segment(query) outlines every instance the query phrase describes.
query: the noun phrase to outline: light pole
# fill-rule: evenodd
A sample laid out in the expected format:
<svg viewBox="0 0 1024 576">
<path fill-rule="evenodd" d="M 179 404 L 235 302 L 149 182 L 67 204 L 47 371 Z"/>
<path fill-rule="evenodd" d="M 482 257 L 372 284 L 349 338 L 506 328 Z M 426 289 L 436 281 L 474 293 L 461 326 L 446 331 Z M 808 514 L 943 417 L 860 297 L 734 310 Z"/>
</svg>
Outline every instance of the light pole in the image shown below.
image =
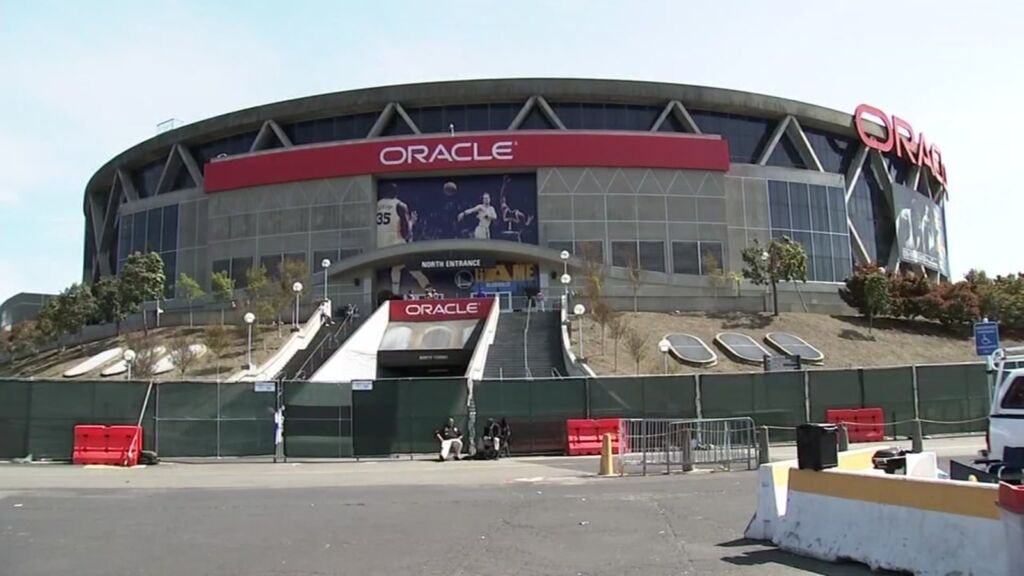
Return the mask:
<svg viewBox="0 0 1024 576">
<path fill-rule="evenodd" d="M 566 250 L 562 250 L 560 253 L 560 258 L 563 263 L 563 274 L 567 274 L 568 272 L 567 268 L 568 260 L 571 256 L 570 252 Z"/>
<path fill-rule="evenodd" d="M 122 357 L 125 362 L 127 366 L 127 375 L 126 379 L 130 381 L 132 377 L 132 367 L 134 362 L 136 358 L 136 353 L 133 349 L 128 349 L 123 352 Z"/>
<path fill-rule="evenodd" d="M 583 330 L 583 315 L 586 311 L 584 304 L 576 304 L 573 310 L 574 314 L 577 316 L 579 324 L 579 357 L 581 361 L 584 357 Z"/>
<path fill-rule="evenodd" d="M 243 318 L 247 326 L 247 339 L 246 362 L 246 369 L 250 371 L 253 369 L 251 350 L 252 352 L 252 327 L 257 317 L 251 312 L 247 312 Z"/>
<path fill-rule="evenodd" d="M 326 258 L 321 261 L 321 265 L 323 269 L 324 273 L 324 301 L 326 302 L 328 299 L 328 269 L 331 265 L 331 261 Z"/>
<path fill-rule="evenodd" d="M 560 278 L 560 282 L 564 285 L 564 293 L 568 298 L 569 290 L 569 286 L 572 280 L 571 276 L 567 273 L 563 273 Z"/>
<path fill-rule="evenodd" d="M 668 353 L 671 347 L 670 342 L 665 338 L 659 341 L 658 346 L 659 351 L 663 354 L 664 373 L 667 374 L 668 370 Z"/>
<path fill-rule="evenodd" d="M 303 286 L 301 282 L 296 282 L 292 284 L 292 289 L 295 294 L 295 307 L 293 321 L 293 331 L 299 331 L 299 326 L 298 324 L 299 320 L 299 307 L 300 295 L 303 289 Z"/>
</svg>

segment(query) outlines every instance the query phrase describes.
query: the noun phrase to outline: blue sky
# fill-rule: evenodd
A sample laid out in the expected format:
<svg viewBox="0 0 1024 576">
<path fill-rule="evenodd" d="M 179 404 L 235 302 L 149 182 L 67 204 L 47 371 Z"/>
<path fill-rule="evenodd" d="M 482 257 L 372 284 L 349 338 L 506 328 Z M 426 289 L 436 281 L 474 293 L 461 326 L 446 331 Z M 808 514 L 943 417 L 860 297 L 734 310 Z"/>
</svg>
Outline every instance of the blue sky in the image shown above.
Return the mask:
<svg viewBox="0 0 1024 576">
<path fill-rule="evenodd" d="M 490 77 L 591 77 L 636 79 L 718 86 L 778 95 L 851 112 L 858 103 L 867 102 L 903 117 L 942 148 L 949 174 L 948 228 L 951 266 L 955 275 L 977 266 L 996 273 L 1024 270 L 1024 254 L 1018 223 L 1024 210 L 1024 195 L 1018 190 L 1019 134 L 1024 133 L 1020 101 L 1024 86 L 1020 65 L 1024 52 L 1024 5 L 1014 2 L 929 2 L 729 2 L 477 1 L 276 2 L 242 1 L 61 2 L 0 0 L 0 302 L 20 291 L 56 291 L 80 279 L 83 235 L 82 192 L 91 174 L 114 155 L 155 133 L 155 124 L 172 117 L 189 122 L 252 105 L 318 93 L 393 83 Z"/>
</svg>

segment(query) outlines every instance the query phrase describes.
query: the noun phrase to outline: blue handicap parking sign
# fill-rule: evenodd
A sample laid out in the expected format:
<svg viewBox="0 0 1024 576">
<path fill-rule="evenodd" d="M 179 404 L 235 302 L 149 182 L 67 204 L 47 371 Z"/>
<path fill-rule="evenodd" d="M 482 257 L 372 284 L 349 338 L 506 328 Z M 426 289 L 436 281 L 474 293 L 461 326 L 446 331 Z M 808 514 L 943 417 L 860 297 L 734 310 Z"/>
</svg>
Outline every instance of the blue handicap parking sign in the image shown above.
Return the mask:
<svg viewBox="0 0 1024 576">
<path fill-rule="evenodd" d="M 994 322 L 979 322 L 974 324 L 974 334 L 976 354 L 980 356 L 988 356 L 1000 347 L 998 323 Z"/>
</svg>

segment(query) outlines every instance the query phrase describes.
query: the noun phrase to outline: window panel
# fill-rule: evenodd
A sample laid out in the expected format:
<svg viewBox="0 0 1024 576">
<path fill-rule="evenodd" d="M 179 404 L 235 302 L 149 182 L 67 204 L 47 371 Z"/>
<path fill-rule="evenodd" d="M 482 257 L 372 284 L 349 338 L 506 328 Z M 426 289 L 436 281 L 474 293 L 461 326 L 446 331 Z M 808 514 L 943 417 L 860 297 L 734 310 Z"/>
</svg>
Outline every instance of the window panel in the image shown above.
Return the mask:
<svg viewBox="0 0 1024 576">
<path fill-rule="evenodd" d="M 856 153 L 857 144 L 852 140 L 803 126 L 804 132 L 823 167 L 828 172 L 846 174 Z"/>
<path fill-rule="evenodd" d="M 519 103 L 511 103 L 509 104 L 491 104 L 489 107 L 489 124 L 491 130 L 507 130 L 511 124 L 522 105 Z"/>
<path fill-rule="evenodd" d="M 235 288 L 244 288 L 248 286 L 247 273 L 252 266 L 252 259 L 249 257 L 239 257 L 231 259 L 231 278 L 235 280 Z"/>
<path fill-rule="evenodd" d="M 788 229 L 792 227 L 790 212 L 790 203 L 787 184 L 784 182 L 770 180 L 768 183 L 770 218 L 770 224 L 772 229 Z"/>
<path fill-rule="evenodd" d="M 833 271 L 831 239 L 831 235 L 818 233 L 812 234 L 812 249 L 808 256 L 808 264 L 812 264 L 813 270 L 813 276 L 812 278 L 809 270 L 809 279 L 830 282 L 835 281 L 835 276 Z"/>
<path fill-rule="evenodd" d="M 275 280 L 279 280 L 281 276 L 282 254 L 276 254 L 274 255 L 269 255 L 261 256 L 259 260 L 259 266 L 266 270 L 268 278 Z"/>
<path fill-rule="evenodd" d="M 851 248 L 849 236 L 832 235 L 831 239 L 832 243 L 833 264 L 835 275 L 837 281 L 842 281 L 846 279 L 852 270 Z"/>
<path fill-rule="evenodd" d="M 639 241 L 639 256 L 640 268 L 646 270 L 660 272 L 665 272 L 665 246 L 663 242 L 659 241 Z"/>
<path fill-rule="evenodd" d="M 612 250 L 612 265 L 616 267 L 628 268 L 632 266 L 639 266 L 639 261 L 637 250 L 637 243 L 635 240 L 625 241 L 617 241 L 613 240 L 611 244 Z"/>
<path fill-rule="evenodd" d="M 259 229 L 262 236 L 276 235 L 281 233 L 281 222 L 282 218 L 280 210 L 259 213 Z"/>
<path fill-rule="evenodd" d="M 728 141 L 731 161 L 741 163 L 754 163 L 769 139 L 776 123 L 774 120 L 712 112 L 690 110 L 691 116 L 704 134 L 718 134 Z"/>
<path fill-rule="evenodd" d="M 150 252 L 159 252 L 161 249 L 161 235 L 162 217 L 160 209 L 146 211 L 147 226 L 145 251 Z"/>
<path fill-rule="evenodd" d="M 177 276 L 176 253 L 172 251 L 159 254 L 164 265 L 165 278 L 164 287 L 164 297 L 169 299 L 174 297 L 174 288 Z"/>
<path fill-rule="evenodd" d="M 552 107 L 567 129 L 580 129 L 582 126 L 582 113 L 580 104 L 576 103 L 552 103 Z"/>
<path fill-rule="evenodd" d="M 162 233 L 161 246 L 163 251 L 173 250 L 177 250 L 178 214 L 178 205 L 173 205 L 162 208 Z"/>
<path fill-rule="evenodd" d="M 573 243 L 570 241 L 549 241 L 547 244 L 550 249 L 558 251 L 566 251 L 572 254 L 573 252 Z"/>
<path fill-rule="evenodd" d="M 708 275 L 716 271 L 720 272 L 724 270 L 724 255 L 723 244 L 718 242 L 700 242 L 699 247 L 701 275 Z"/>
<path fill-rule="evenodd" d="M 344 260 L 358 255 L 362 253 L 362 249 L 356 248 L 341 248 L 339 256 L 339 260 Z"/>
<path fill-rule="evenodd" d="M 466 107 L 466 111 L 465 126 L 462 130 L 477 131 L 485 131 L 490 129 L 489 118 L 489 107 L 486 105 L 472 105 Z"/>
<path fill-rule="evenodd" d="M 133 215 L 127 215 L 122 217 L 119 229 L 118 242 L 118 260 L 124 260 L 131 252 L 132 245 L 133 219 Z"/>
<path fill-rule="evenodd" d="M 604 242 L 600 240 L 576 240 L 574 255 L 586 260 L 590 260 L 602 263 L 604 263 L 605 259 L 603 251 Z"/>
<path fill-rule="evenodd" d="M 811 185 L 809 188 L 809 194 L 811 217 L 811 230 L 818 232 L 830 232 L 831 230 L 829 213 L 827 188 L 823 186 Z"/>
<path fill-rule="evenodd" d="M 325 269 L 321 266 L 322 261 L 326 258 L 333 264 L 336 264 L 339 260 L 339 250 L 321 250 L 313 252 L 313 272 L 316 273 L 321 272 Z"/>
<path fill-rule="evenodd" d="M 848 228 L 844 193 L 841 188 L 829 187 L 827 189 L 829 218 L 831 231 L 837 233 L 848 233 Z"/>
<path fill-rule="evenodd" d="M 672 242 L 673 273 L 679 274 L 700 275 L 699 246 L 697 242 Z"/>
<path fill-rule="evenodd" d="M 792 228 L 796 230 L 811 231 L 810 214 L 810 204 L 807 184 L 789 182 L 790 204 L 790 208 L 792 220 Z"/>
<path fill-rule="evenodd" d="M 283 210 L 282 225 L 282 234 L 307 232 L 309 228 L 309 209 L 304 207 Z"/>
<path fill-rule="evenodd" d="M 230 278 L 231 272 L 231 259 L 223 259 L 219 260 L 213 260 L 211 268 L 213 274 L 221 273 L 222 272 L 227 273 Z"/>
<path fill-rule="evenodd" d="M 340 209 L 338 205 L 324 205 L 313 207 L 311 215 L 311 229 L 315 231 L 320 230 L 334 230 L 339 228 L 340 222 Z"/>
</svg>

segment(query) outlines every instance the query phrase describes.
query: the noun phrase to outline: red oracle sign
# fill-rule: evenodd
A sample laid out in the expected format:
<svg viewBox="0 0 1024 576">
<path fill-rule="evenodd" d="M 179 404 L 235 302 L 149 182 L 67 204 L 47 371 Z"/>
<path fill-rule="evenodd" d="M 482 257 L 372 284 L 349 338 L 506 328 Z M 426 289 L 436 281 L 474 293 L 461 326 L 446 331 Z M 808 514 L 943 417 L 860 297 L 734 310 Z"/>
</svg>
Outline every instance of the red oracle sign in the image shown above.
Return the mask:
<svg viewBox="0 0 1024 576">
<path fill-rule="evenodd" d="M 206 193 L 265 185 L 358 175 L 460 170 L 555 167 L 602 167 L 687 169 L 726 172 L 729 168 L 728 142 L 720 138 L 697 135 L 633 132 L 593 132 L 544 130 L 477 134 L 470 136 L 420 136 L 413 138 L 387 138 L 323 145 L 302 146 L 212 160 L 206 165 L 204 187 Z"/>
<path fill-rule="evenodd" d="M 928 143 L 924 133 L 916 134 L 909 123 L 895 115 L 889 116 L 879 108 L 866 104 L 861 104 L 856 109 L 854 115 L 855 126 L 861 141 L 867 146 L 884 153 L 890 152 L 918 166 L 930 168 L 933 175 L 944 187 L 947 182 L 947 175 L 941 152 L 936 145 Z M 869 118 L 876 119 L 885 129 L 885 139 L 879 139 L 868 131 Z"/>
<path fill-rule="evenodd" d="M 409 322 L 469 320 L 485 318 L 490 311 L 494 300 L 486 297 L 481 299 L 405 300 L 393 300 L 389 302 L 390 307 L 389 314 L 391 321 Z"/>
</svg>

